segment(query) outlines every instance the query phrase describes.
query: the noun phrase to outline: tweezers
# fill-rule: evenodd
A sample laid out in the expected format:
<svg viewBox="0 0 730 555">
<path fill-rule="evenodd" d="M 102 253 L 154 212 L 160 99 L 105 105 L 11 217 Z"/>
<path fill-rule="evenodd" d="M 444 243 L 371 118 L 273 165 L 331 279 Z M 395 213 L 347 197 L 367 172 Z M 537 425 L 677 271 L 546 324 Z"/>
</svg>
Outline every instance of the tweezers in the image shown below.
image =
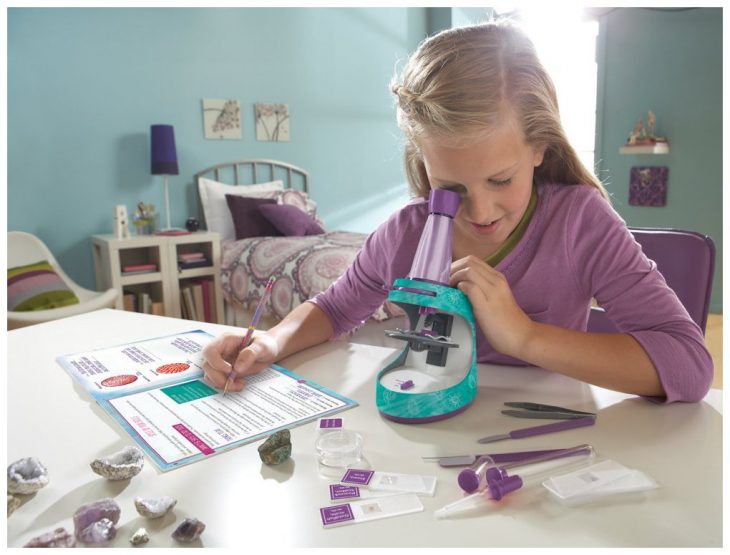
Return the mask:
<svg viewBox="0 0 730 555">
<path fill-rule="evenodd" d="M 560 419 L 562 420 L 582 418 L 588 416 L 596 416 L 595 413 L 579 411 L 563 407 L 529 402 L 505 402 L 504 405 L 506 406 L 525 410 L 502 410 L 501 413 L 507 415 L 522 418 L 547 419 Z"/>
</svg>

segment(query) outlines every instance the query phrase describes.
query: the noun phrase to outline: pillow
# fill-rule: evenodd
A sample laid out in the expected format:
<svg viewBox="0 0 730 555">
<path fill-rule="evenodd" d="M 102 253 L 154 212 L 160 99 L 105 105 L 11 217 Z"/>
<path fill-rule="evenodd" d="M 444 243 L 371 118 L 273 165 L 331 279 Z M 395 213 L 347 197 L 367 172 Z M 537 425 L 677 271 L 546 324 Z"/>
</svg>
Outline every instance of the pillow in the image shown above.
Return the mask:
<svg viewBox="0 0 730 555">
<path fill-rule="evenodd" d="M 8 311 L 32 311 L 56 308 L 79 303 L 79 299 L 58 275 L 48 261 L 43 261 L 31 264 L 8 269 L 7 293 L 8 297 L 7 305 Z"/>
<path fill-rule="evenodd" d="M 263 216 L 281 232 L 285 236 L 293 236 L 316 235 L 325 233 L 325 231 L 311 216 L 297 206 L 284 204 L 260 204 L 259 210 Z"/>
<path fill-rule="evenodd" d="M 296 206 L 312 217 L 315 222 L 323 228 L 324 228 L 324 223 L 317 215 L 316 210 L 317 206 L 315 202 L 303 191 L 287 189 L 283 191 L 276 193 L 279 204 Z"/>
<path fill-rule="evenodd" d="M 266 183 L 250 185 L 228 185 L 200 177 L 198 184 L 199 194 L 208 230 L 219 233 L 221 240 L 235 239 L 235 231 L 231 214 L 226 202 L 226 195 L 232 195 L 246 197 L 257 197 L 283 190 L 283 182 L 279 180 Z"/>
<path fill-rule="evenodd" d="M 233 222 L 236 240 L 252 237 L 275 236 L 282 236 L 277 228 L 263 216 L 259 209 L 260 206 L 268 204 L 272 205 L 276 205 L 276 200 L 272 199 L 249 197 L 245 197 L 233 195 L 224 195 L 228 205 Z"/>
</svg>

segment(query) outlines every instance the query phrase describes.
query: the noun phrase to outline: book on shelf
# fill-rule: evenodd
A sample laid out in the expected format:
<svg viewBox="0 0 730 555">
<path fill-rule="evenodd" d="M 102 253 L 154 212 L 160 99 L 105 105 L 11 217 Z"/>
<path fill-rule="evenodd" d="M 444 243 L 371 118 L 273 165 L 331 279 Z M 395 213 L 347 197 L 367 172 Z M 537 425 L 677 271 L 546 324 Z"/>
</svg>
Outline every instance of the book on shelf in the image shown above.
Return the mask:
<svg viewBox="0 0 730 555">
<path fill-rule="evenodd" d="M 202 252 L 188 252 L 184 253 L 179 253 L 177 257 L 178 261 L 183 262 L 204 259 L 206 255 Z"/>
<path fill-rule="evenodd" d="M 204 308 L 203 299 L 202 284 L 198 282 L 193 282 L 191 285 L 192 293 L 197 320 L 202 320 L 206 321 L 204 315 Z"/>
<path fill-rule="evenodd" d="M 123 307 L 125 311 L 129 311 L 136 312 L 137 308 L 137 301 L 135 293 L 125 292 L 123 296 Z"/>
<path fill-rule="evenodd" d="M 147 314 L 151 313 L 151 304 L 152 302 L 149 293 L 143 291 L 138 294 L 137 301 L 137 311 L 143 313 L 147 313 Z"/>
<path fill-rule="evenodd" d="M 133 274 L 153 272 L 157 271 L 157 265 L 152 263 L 148 264 L 138 264 L 126 265 L 122 267 L 122 274 L 126 275 Z"/>
<path fill-rule="evenodd" d="M 164 306 L 162 302 L 158 301 L 153 301 L 151 304 L 151 314 L 156 315 L 164 316 Z"/>
<path fill-rule="evenodd" d="M 192 290 L 190 286 L 185 286 L 181 291 L 183 303 L 182 303 L 185 307 L 187 314 L 187 318 L 193 320 L 198 320 L 198 318 L 195 309 L 195 305 L 192 293 Z"/>
<path fill-rule="evenodd" d="M 207 259 L 201 259 L 199 260 L 194 260 L 183 262 L 179 262 L 178 265 L 179 269 L 187 269 L 194 268 L 211 266 L 211 262 Z"/>
<path fill-rule="evenodd" d="M 211 300 L 212 284 L 212 280 L 208 279 L 204 279 L 200 281 L 203 295 L 203 310 L 204 318 L 205 322 L 213 322 L 211 311 L 212 299 Z"/>
</svg>

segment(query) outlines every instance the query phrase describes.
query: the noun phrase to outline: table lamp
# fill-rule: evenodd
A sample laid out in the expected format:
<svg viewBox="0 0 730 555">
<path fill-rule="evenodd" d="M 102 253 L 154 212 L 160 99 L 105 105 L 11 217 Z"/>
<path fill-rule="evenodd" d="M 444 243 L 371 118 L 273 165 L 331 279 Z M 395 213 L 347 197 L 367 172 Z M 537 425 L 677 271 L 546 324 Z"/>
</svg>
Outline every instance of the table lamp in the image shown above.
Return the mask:
<svg viewBox="0 0 730 555">
<path fill-rule="evenodd" d="M 174 129 L 172 125 L 159 124 L 155 124 L 150 127 L 151 137 L 151 175 L 164 175 L 164 183 L 166 214 L 166 221 L 167 225 L 165 230 L 172 230 L 170 223 L 170 214 L 168 184 L 168 175 L 178 175 L 178 166 L 174 134 Z"/>
</svg>

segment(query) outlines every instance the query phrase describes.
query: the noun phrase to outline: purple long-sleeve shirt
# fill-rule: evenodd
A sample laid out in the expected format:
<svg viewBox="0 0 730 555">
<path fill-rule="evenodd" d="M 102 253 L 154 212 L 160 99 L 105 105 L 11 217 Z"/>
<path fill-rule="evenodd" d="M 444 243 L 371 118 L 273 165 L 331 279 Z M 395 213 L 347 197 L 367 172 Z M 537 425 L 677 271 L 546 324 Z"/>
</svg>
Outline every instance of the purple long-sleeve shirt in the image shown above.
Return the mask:
<svg viewBox="0 0 730 555">
<path fill-rule="evenodd" d="M 585 332 L 593 296 L 620 331 L 631 334 L 641 345 L 653 363 L 666 393 L 666 401 L 698 401 L 707 393 L 713 378 L 713 362 L 705 346 L 702 332 L 657 270 L 655 263 L 646 257 L 621 218 L 594 187 L 542 184 L 538 186 L 538 203 L 525 234 L 515 247 L 495 268 L 506 277 L 516 301 L 532 320 Z M 362 249 L 346 273 L 326 290 L 312 299 L 330 318 L 336 336 L 362 325 L 386 298 L 387 289 L 395 279 L 407 276 L 428 214 L 426 202 L 417 199 L 395 213 L 368 237 Z M 477 355 L 479 362 L 503 364 L 526 364 L 496 351 L 477 328 Z"/>
</svg>

